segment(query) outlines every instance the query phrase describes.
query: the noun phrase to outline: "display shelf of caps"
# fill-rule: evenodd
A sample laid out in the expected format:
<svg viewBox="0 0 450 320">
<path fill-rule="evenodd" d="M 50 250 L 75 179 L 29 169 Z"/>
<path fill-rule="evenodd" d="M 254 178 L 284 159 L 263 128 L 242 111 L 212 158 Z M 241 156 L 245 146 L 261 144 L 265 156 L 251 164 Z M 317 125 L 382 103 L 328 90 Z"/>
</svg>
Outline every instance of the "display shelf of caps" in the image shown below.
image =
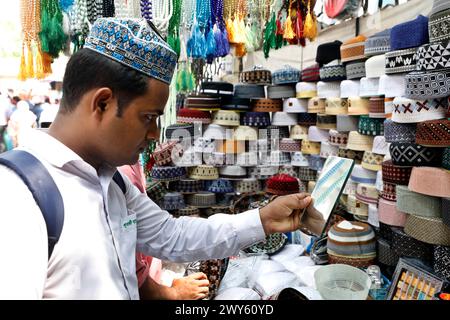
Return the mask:
<svg viewBox="0 0 450 320">
<path fill-rule="evenodd" d="M 312 190 L 326 158 L 332 155 L 353 159 L 356 163 L 339 202 L 341 216 L 328 231 L 322 255 L 329 264 L 344 264 L 363 269 L 378 264 L 385 279 L 391 279 L 393 270 L 400 258 L 414 258 L 432 268 L 438 276 L 449 281 L 449 272 L 444 266 L 449 257 L 450 237 L 449 217 L 450 181 L 450 122 L 447 118 L 449 88 L 435 89 L 438 84 L 428 73 L 444 73 L 447 67 L 446 42 L 431 42 L 430 25 L 435 16 L 425 17 L 421 15 L 414 19 L 381 31 L 369 37 L 361 35 L 343 42 L 337 41 L 321 44 L 317 47 L 316 64 L 298 70 L 288 65 L 272 72 L 259 65 L 243 71 L 229 96 L 209 110 L 211 122 L 209 130 L 206 113 L 182 117 L 201 122 L 207 138 L 212 138 L 214 147 L 198 151 L 214 156 L 217 151 L 224 156 L 206 171 L 188 178 L 207 181 L 201 190 L 194 189 L 206 199 L 186 200 L 186 204 L 195 207 L 202 203 L 214 207 L 214 196 L 226 193 L 236 194 L 228 205 L 240 198 L 260 193 L 270 197 Z M 274 255 L 286 245 L 285 240 L 276 235 L 246 249 L 246 252 Z M 429 85 L 421 87 L 417 84 L 425 78 L 429 80 Z M 210 209 L 203 217 L 220 212 Z M 449 11 L 449 5 L 435 7 Z M 185 108 L 192 109 L 192 103 L 186 103 Z M 228 101 L 239 101 L 235 106 Z M 439 85 L 447 86 L 445 79 Z"/>
<path fill-rule="evenodd" d="M 317 34 L 314 10 L 315 1 L 223 0 L 170 0 L 171 14 L 165 14 L 161 1 L 97 1 L 116 4 L 116 18 L 143 18 L 154 23 L 178 57 L 179 64 L 172 82 L 176 98 L 176 107 L 166 108 L 173 118 L 164 127 L 161 141 L 147 156 L 148 183 L 146 193 L 156 204 L 176 217 L 208 218 L 220 214 L 235 214 L 265 205 L 276 196 L 312 191 L 327 157 L 337 156 L 354 160 L 355 165 L 334 213 L 337 217 L 328 230 L 326 238 L 316 242 L 308 263 L 314 264 L 314 255 L 321 256 L 320 263 L 343 264 L 364 269 L 377 263 L 388 279 L 400 258 L 414 258 L 429 266 L 439 278 L 450 281 L 450 108 L 450 3 L 444 0 L 435 0 L 429 17 L 420 16 L 371 35 L 318 44 L 314 63 L 298 69 L 287 64 L 272 71 L 261 64 L 241 71 L 237 83 L 215 81 L 205 65 L 230 54 L 240 58 L 250 51 L 263 50 L 267 59 L 270 50 L 289 44 L 305 45 L 305 39 L 314 40 Z M 69 19 L 76 52 L 85 42 L 93 13 L 86 10 L 96 1 L 75 1 L 73 6 L 62 6 L 63 1 L 47 0 L 60 5 L 59 10 Z M 246 253 L 267 255 L 273 260 L 297 244 L 292 235 L 275 234 L 245 249 Z M 231 259 L 225 264 L 221 259 L 202 263 L 211 281 L 209 299 L 220 294 L 221 269 L 235 262 Z M 35 61 L 43 70 L 22 64 L 20 78 L 41 77 L 49 73 L 49 62 L 59 54 L 42 48 L 45 63 Z M 30 38 L 29 25 L 24 21 L 24 54 L 30 52 L 29 43 L 41 44 L 36 35 Z M 285 259 L 282 264 L 291 272 L 296 271 L 296 256 L 291 265 Z M 379 285 L 382 277 L 371 274 L 373 287 Z M 111 15 L 110 6 L 96 16 Z M 28 8 L 28 16 L 38 12 L 36 8 Z"/>
</svg>

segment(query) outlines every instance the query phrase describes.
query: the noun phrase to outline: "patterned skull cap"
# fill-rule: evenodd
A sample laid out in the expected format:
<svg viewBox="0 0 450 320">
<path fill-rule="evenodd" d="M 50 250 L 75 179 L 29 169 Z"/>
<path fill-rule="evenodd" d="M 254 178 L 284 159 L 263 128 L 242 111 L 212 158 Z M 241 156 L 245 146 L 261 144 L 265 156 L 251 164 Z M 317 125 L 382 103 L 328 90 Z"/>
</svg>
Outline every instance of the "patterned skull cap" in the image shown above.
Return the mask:
<svg viewBox="0 0 450 320">
<path fill-rule="evenodd" d="M 142 73 L 148 76 L 170 84 L 177 61 L 177 55 L 162 38 L 154 28 L 144 19 L 128 19 L 106 18 L 98 18 L 93 25 L 84 47 L 97 52 L 105 56 Z"/>
</svg>

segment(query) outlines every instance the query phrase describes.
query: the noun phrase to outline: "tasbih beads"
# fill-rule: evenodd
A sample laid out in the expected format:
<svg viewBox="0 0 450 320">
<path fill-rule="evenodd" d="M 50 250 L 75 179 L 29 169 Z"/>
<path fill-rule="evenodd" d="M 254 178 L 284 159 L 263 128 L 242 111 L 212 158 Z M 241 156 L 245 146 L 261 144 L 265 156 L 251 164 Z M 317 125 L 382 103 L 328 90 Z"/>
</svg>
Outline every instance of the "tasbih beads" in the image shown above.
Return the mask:
<svg viewBox="0 0 450 320">
<path fill-rule="evenodd" d="M 195 10 L 194 8 L 195 0 L 182 0 L 182 5 L 183 9 L 181 13 L 181 26 L 186 29 L 190 29 L 193 23 Z"/>
<path fill-rule="evenodd" d="M 141 16 L 148 21 L 151 21 L 152 19 L 152 1 L 150 0 L 141 0 L 140 3 L 141 12 Z"/>
<path fill-rule="evenodd" d="M 198 23 L 200 27 L 206 27 L 211 15 L 211 5 L 210 0 L 197 0 L 196 5 L 196 18 Z"/>
<path fill-rule="evenodd" d="M 35 75 L 33 59 L 32 44 L 33 40 L 38 46 L 38 38 L 37 34 L 40 27 L 40 0 L 30 0 L 32 1 L 21 0 L 21 22 L 23 42 L 22 43 L 22 51 L 20 69 L 18 77 L 21 80 L 34 77 Z M 25 59 L 25 48 L 27 52 L 27 62 Z"/>
<path fill-rule="evenodd" d="M 167 33 L 169 22 L 173 13 L 173 5 L 171 0 L 170 1 L 164 0 L 153 0 L 152 2 L 153 16 L 152 20 L 155 25 L 160 32 L 163 33 Z"/>
<path fill-rule="evenodd" d="M 69 13 L 71 24 L 71 37 L 74 44 L 74 52 L 78 51 L 78 50 L 84 46 L 84 43 L 89 31 L 89 23 L 87 13 L 87 0 L 75 0 L 75 3 L 72 9 Z"/>
<path fill-rule="evenodd" d="M 103 0 L 102 16 L 105 17 L 114 17 L 115 15 L 115 9 L 114 0 Z"/>
</svg>

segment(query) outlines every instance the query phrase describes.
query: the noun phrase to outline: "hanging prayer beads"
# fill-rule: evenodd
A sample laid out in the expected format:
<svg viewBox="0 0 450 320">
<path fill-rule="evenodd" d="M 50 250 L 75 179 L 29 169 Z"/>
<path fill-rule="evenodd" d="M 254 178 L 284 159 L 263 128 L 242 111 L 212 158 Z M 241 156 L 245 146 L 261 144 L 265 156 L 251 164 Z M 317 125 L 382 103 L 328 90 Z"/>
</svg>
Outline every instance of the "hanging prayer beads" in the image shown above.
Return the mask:
<svg viewBox="0 0 450 320">
<path fill-rule="evenodd" d="M 150 22 L 152 19 L 152 1 L 150 0 L 141 0 L 140 3 L 141 12 L 141 16 L 145 19 Z"/>
</svg>

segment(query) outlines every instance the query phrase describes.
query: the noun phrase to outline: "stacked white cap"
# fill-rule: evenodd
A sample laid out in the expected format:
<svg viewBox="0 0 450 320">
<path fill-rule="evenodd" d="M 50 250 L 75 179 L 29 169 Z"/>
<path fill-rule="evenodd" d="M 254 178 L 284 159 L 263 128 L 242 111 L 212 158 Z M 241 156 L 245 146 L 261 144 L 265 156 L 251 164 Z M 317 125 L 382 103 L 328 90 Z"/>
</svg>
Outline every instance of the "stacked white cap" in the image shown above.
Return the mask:
<svg viewBox="0 0 450 320">
<path fill-rule="evenodd" d="M 340 87 L 341 98 L 347 98 L 351 96 L 359 96 L 360 82 L 359 80 L 345 80 L 341 82 Z"/>
<path fill-rule="evenodd" d="M 360 79 L 360 88 L 359 93 L 360 91 L 360 97 L 368 97 L 379 96 L 379 78 L 370 78 L 364 77 Z"/>
<path fill-rule="evenodd" d="M 284 112 L 275 112 L 273 115 L 271 123 L 272 125 L 281 126 L 285 126 L 296 125 L 297 123 L 297 115 L 295 114 Z"/>
<path fill-rule="evenodd" d="M 365 64 L 366 76 L 368 78 L 376 78 L 380 77 L 385 74 L 385 54 L 381 54 L 383 55 L 377 55 L 370 58 L 366 60 Z"/>
<path fill-rule="evenodd" d="M 319 81 L 317 84 L 317 96 L 320 98 L 336 97 L 340 97 L 340 82 L 327 82 Z"/>
<path fill-rule="evenodd" d="M 404 96 L 405 94 L 406 83 L 404 75 L 384 75 L 380 77 L 379 82 L 379 95 L 383 95 L 387 98 L 393 98 L 399 96 Z"/>
</svg>

